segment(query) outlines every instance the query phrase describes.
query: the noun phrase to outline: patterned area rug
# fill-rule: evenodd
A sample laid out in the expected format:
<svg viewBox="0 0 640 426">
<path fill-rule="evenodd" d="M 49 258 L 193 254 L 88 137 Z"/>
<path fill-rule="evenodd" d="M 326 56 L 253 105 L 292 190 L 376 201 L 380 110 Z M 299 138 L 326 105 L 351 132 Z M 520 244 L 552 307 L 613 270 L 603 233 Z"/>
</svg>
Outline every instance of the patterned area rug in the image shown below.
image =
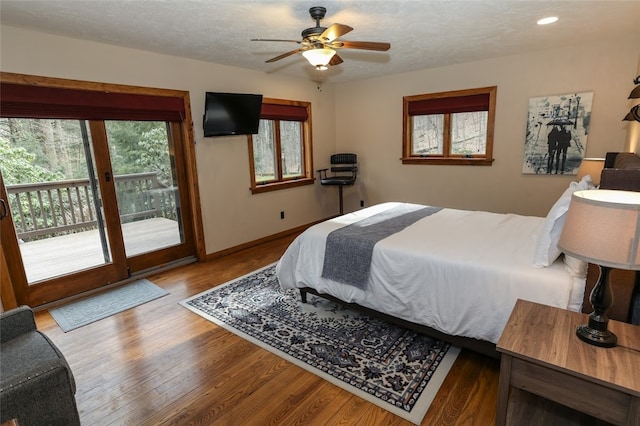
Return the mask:
<svg viewBox="0 0 640 426">
<path fill-rule="evenodd" d="M 369 401 L 416 424 L 420 423 L 439 388 L 460 351 L 445 343 L 354 311 L 319 297 L 309 295 L 307 304 L 302 304 L 298 290 L 281 290 L 275 275 L 275 263 L 238 279 L 221 285 L 181 302 L 181 305 L 236 334 Z"/>
</svg>

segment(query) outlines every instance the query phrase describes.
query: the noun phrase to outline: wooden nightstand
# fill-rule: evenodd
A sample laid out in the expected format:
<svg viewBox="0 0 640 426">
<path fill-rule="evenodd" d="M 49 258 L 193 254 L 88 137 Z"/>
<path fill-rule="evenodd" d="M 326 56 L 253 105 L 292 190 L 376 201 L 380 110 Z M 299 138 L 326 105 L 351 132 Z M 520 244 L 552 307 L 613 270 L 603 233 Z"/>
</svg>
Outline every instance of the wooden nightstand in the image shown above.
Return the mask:
<svg viewBox="0 0 640 426">
<path fill-rule="evenodd" d="M 522 300 L 518 300 L 496 348 L 501 354 L 501 363 L 496 425 L 536 424 L 534 420 L 539 413 L 527 413 L 518 406 L 518 398 L 513 398 L 522 390 L 610 423 L 621 425 L 640 425 L 640 327 L 616 321 L 609 321 L 609 329 L 618 336 L 618 346 L 611 348 L 600 348 L 581 341 L 575 334 L 576 326 L 587 322 L 587 315 Z"/>
</svg>

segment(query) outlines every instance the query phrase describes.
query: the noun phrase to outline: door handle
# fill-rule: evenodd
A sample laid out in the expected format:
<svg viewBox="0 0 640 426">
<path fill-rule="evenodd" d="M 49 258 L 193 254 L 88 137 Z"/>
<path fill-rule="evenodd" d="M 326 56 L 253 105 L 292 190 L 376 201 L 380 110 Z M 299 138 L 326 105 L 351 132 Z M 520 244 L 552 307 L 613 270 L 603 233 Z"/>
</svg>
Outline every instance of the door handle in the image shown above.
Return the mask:
<svg viewBox="0 0 640 426">
<path fill-rule="evenodd" d="M 110 182 L 111 180 L 111 174 L 109 172 L 105 172 L 105 178 L 106 182 Z"/>
<path fill-rule="evenodd" d="M 0 220 L 5 217 L 7 216 L 8 212 L 5 200 L 0 198 L 0 205 L 1 209 L 0 214 Z"/>
</svg>

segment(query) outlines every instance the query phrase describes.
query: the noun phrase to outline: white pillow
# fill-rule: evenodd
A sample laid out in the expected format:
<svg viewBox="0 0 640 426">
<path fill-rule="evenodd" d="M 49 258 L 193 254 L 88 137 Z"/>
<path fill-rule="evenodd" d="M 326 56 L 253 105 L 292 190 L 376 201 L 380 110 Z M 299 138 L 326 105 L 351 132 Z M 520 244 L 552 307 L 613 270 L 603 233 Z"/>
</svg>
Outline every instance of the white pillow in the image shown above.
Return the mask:
<svg viewBox="0 0 640 426">
<path fill-rule="evenodd" d="M 587 274 L 588 266 L 587 262 L 581 260 L 569 255 L 564 254 L 563 258 L 566 271 L 573 277 L 580 278 L 586 278 Z"/>
<path fill-rule="evenodd" d="M 566 214 L 573 192 L 580 190 L 585 190 L 594 189 L 593 181 L 589 175 L 585 175 L 580 182 L 572 182 L 552 207 L 547 216 L 543 227 L 539 236 L 534 257 L 533 267 L 540 268 L 548 266 L 554 263 L 561 253 L 560 249 L 557 246 L 562 230 L 564 223 Z"/>
</svg>

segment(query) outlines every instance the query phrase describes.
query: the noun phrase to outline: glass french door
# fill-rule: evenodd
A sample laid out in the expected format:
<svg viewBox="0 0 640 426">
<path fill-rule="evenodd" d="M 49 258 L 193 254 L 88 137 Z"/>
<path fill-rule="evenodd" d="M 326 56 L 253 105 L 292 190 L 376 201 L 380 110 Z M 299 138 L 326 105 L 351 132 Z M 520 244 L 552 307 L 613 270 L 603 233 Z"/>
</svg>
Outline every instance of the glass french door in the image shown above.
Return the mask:
<svg viewBox="0 0 640 426">
<path fill-rule="evenodd" d="M 181 177 L 184 173 L 180 156 L 180 125 L 176 123 L 143 121 L 99 121 L 44 119 L 2 118 L 0 122 L 0 169 L 4 182 L 3 197 L 7 202 L 15 233 L 14 252 L 8 256 L 21 262 L 20 272 L 26 284 L 18 287 L 16 296 L 20 302 L 34 306 L 76 294 L 121 280 L 156 266 L 187 257 L 193 253 L 193 246 L 186 241 L 192 231 L 183 219 L 185 201 L 181 196 Z"/>
<path fill-rule="evenodd" d="M 180 154 L 182 150 L 177 148 L 176 144 L 180 139 L 178 126 L 174 126 L 167 122 L 155 121 L 111 121 L 104 121 L 106 139 L 113 172 L 120 223 L 125 253 L 130 270 L 134 272 L 154 267 L 176 258 L 187 256 L 190 252 L 185 236 L 191 233 L 187 222 L 183 220 L 183 205 L 180 188 L 180 169 L 177 164 L 183 164 Z"/>
</svg>

